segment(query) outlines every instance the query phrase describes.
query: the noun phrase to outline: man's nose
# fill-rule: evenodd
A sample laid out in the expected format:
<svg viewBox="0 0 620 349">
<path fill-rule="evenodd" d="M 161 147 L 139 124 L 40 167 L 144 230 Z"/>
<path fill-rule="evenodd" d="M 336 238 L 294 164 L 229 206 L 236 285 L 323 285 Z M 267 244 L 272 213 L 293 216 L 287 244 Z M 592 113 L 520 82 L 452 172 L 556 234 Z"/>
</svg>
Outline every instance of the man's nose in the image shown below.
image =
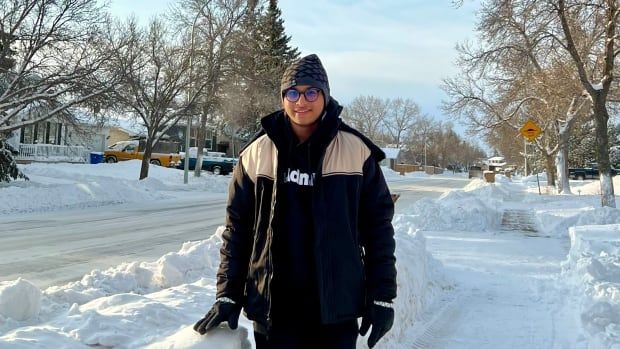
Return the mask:
<svg viewBox="0 0 620 349">
<path fill-rule="evenodd" d="M 300 94 L 299 98 L 296 103 L 296 104 L 303 105 L 304 105 L 309 102 L 305 99 L 305 94 L 301 93 Z"/>
</svg>

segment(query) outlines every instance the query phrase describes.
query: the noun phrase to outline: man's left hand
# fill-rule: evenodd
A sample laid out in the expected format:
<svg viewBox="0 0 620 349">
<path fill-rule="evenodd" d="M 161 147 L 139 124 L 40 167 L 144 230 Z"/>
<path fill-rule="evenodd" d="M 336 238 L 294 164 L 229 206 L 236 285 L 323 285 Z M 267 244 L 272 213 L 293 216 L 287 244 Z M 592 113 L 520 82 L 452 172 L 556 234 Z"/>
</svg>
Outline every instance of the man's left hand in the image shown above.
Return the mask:
<svg viewBox="0 0 620 349">
<path fill-rule="evenodd" d="M 392 327 L 394 320 L 394 310 L 393 308 L 380 305 L 373 303 L 368 308 L 362 320 L 361 326 L 359 331 L 360 335 L 365 336 L 372 324 L 372 329 L 369 337 L 367 341 L 369 348 L 373 348 L 376 344 Z"/>
</svg>

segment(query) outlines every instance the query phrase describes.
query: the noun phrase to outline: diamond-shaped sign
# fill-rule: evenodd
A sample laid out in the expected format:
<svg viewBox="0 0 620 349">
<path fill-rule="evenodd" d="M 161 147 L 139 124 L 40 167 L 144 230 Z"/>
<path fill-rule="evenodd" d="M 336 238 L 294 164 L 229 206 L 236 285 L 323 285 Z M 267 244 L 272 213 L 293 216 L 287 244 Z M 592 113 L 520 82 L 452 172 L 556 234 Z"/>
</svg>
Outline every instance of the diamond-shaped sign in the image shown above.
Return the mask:
<svg viewBox="0 0 620 349">
<path fill-rule="evenodd" d="M 532 120 L 528 120 L 523 126 L 520 130 L 520 132 L 523 136 L 524 137 L 530 141 L 534 140 L 535 139 L 539 136 L 541 132 L 541 128 L 533 121 Z"/>
</svg>

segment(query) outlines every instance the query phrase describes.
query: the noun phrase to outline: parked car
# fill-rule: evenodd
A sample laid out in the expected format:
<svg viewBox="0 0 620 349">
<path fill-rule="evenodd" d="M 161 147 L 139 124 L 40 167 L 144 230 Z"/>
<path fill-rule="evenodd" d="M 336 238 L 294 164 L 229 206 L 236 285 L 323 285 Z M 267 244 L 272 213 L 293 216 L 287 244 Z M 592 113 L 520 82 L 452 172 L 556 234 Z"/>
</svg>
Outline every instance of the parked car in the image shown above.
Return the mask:
<svg viewBox="0 0 620 349">
<path fill-rule="evenodd" d="M 483 170 L 481 166 L 470 166 L 468 172 L 468 178 L 483 178 Z"/>
<path fill-rule="evenodd" d="M 217 175 L 226 175 L 232 172 L 235 165 L 238 159 L 226 157 L 224 153 L 207 152 L 207 154 L 203 155 L 202 164 L 201 170 L 210 171 Z M 188 164 L 190 170 L 194 170 L 196 165 L 197 157 L 190 157 Z M 178 169 L 184 169 L 184 157 L 177 166 Z"/>
<path fill-rule="evenodd" d="M 588 164 L 588 167 L 580 168 L 568 168 L 568 174 L 569 178 L 572 178 L 576 180 L 595 179 L 599 179 L 600 176 L 598 167 L 596 163 Z M 618 170 L 612 167 L 610 171 L 611 176 L 614 176 L 618 174 Z"/>
<path fill-rule="evenodd" d="M 121 161 L 136 159 L 142 159 L 144 154 L 144 142 L 137 140 L 130 140 L 128 141 L 120 141 L 110 146 L 104 153 L 104 161 L 107 163 L 114 163 Z M 164 142 L 157 144 L 151 155 L 150 162 L 152 164 L 167 167 L 175 167 L 180 163 L 181 157 L 178 151 L 174 151 L 174 147 L 177 143 L 168 144 Z M 167 150 L 169 152 L 163 152 Z"/>
</svg>

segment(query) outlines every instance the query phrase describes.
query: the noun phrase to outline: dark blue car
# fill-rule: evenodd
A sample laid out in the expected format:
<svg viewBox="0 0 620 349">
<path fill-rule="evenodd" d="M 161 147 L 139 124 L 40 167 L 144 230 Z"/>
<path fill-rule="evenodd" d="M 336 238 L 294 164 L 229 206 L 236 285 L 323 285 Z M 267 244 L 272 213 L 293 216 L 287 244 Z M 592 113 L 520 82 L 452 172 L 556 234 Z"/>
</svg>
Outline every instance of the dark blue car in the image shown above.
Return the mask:
<svg viewBox="0 0 620 349">
<path fill-rule="evenodd" d="M 237 161 L 236 159 L 217 156 L 204 155 L 202 161 L 202 165 L 201 169 L 205 171 L 209 171 L 216 175 L 226 175 L 231 173 Z M 194 170 L 196 163 L 196 158 L 192 156 L 189 160 L 189 169 Z M 184 169 L 184 160 L 186 159 L 182 159 L 177 167 L 179 169 Z"/>
</svg>

